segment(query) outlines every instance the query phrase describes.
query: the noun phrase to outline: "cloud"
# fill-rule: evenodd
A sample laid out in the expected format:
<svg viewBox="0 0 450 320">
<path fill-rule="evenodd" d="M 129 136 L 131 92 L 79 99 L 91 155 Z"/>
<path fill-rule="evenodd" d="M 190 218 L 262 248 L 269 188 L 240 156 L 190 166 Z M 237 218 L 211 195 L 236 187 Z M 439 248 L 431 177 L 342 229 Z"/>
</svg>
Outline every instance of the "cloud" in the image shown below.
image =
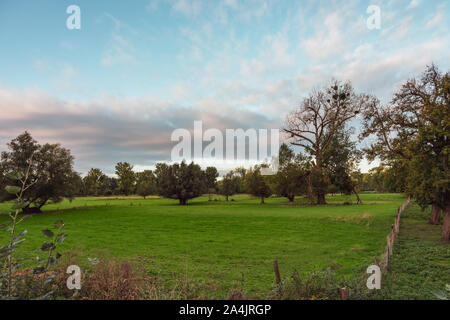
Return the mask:
<svg viewBox="0 0 450 320">
<path fill-rule="evenodd" d="M 224 5 L 231 8 L 236 10 L 237 8 L 238 10 L 238 0 L 223 0 Z"/>
<path fill-rule="evenodd" d="M 407 9 L 412 9 L 418 6 L 419 6 L 419 5 L 421 1 L 419 0 L 412 0 L 407 7 Z"/>
<path fill-rule="evenodd" d="M 409 16 L 400 20 L 400 23 L 396 26 L 390 29 L 387 29 L 385 33 L 381 33 L 384 35 L 384 34 L 388 34 L 388 40 L 393 41 L 397 41 L 402 39 L 405 38 L 409 31 L 411 22 L 413 21 L 413 16 Z M 394 31 L 390 33 L 389 32 L 389 31 Z"/>
<path fill-rule="evenodd" d="M 435 26 L 439 24 L 442 20 L 443 18 L 443 14 L 441 12 L 437 12 L 426 24 L 426 28 L 430 28 Z"/>
<path fill-rule="evenodd" d="M 134 28 L 125 23 L 108 13 L 104 13 L 104 17 L 106 17 L 113 22 L 114 27 L 111 33 L 110 39 L 108 44 L 108 48 L 104 52 L 101 58 L 100 63 L 101 66 L 106 67 L 118 64 L 125 63 L 130 63 L 135 62 L 135 56 L 136 50 L 130 39 L 140 34 Z"/>
<path fill-rule="evenodd" d="M 242 110 L 232 105 L 213 99 L 201 99 L 188 108 L 171 102 L 147 98 L 121 98 L 106 96 L 85 102 L 76 102 L 55 98 L 41 90 L 13 91 L 0 87 L 0 107 L 2 111 L 0 122 L 0 141 L 3 149 L 7 142 L 27 129 L 38 141 L 54 143 L 58 142 L 72 150 L 76 158 L 76 168 L 82 172 L 87 172 L 92 167 L 97 166 L 112 174 L 115 163 L 119 161 L 128 161 L 136 165 L 145 166 L 154 165 L 157 161 L 169 161 L 171 149 L 175 144 L 170 141 L 172 131 L 181 127 L 191 130 L 195 120 L 203 120 L 205 128 L 217 128 L 221 130 L 228 128 L 276 128 L 276 123 L 258 112 Z"/>
<path fill-rule="evenodd" d="M 111 37 L 110 43 L 110 47 L 105 51 L 102 57 L 100 62 L 101 66 L 111 66 L 120 63 L 129 63 L 134 61 L 134 57 L 135 49 L 133 45 L 121 35 L 113 33 Z"/>
<path fill-rule="evenodd" d="M 303 48 L 312 59 L 325 59 L 343 50 L 345 46 L 345 42 L 343 37 L 343 33 L 340 27 L 343 21 L 339 13 L 335 12 L 328 15 L 325 19 L 322 27 L 318 28 L 317 32 L 313 36 L 306 40 L 301 44 L 301 48 Z"/>
<path fill-rule="evenodd" d="M 160 3 L 160 0 L 150 0 L 147 5 L 146 8 L 148 11 L 153 12 L 157 10 Z"/>
<path fill-rule="evenodd" d="M 177 12 L 189 17 L 195 16 L 199 14 L 201 10 L 202 6 L 202 2 L 199 0 L 175 0 L 172 4 L 172 9 Z"/>
</svg>

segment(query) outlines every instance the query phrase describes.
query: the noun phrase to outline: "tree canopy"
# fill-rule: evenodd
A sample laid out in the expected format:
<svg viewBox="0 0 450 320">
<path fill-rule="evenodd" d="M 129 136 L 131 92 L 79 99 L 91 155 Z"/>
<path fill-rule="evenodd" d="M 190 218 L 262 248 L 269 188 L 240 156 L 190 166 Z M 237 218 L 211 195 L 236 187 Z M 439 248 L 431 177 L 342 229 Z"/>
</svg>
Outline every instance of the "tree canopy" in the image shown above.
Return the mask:
<svg viewBox="0 0 450 320">
<path fill-rule="evenodd" d="M 302 102 L 300 107 L 291 112 L 286 119 L 284 131 L 290 136 L 291 144 L 297 146 L 301 147 L 310 155 L 315 159 L 314 167 L 311 173 L 318 204 L 325 204 L 325 195 L 330 179 L 326 176 L 324 160 L 324 153 L 330 144 L 337 131 L 344 127 L 348 121 L 357 116 L 367 105 L 377 100 L 373 97 L 365 94 L 356 94 L 352 86 L 349 82 L 343 83 L 332 79 L 331 84 L 321 89 L 315 90 L 306 98 Z"/>
<path fill-rule="evenodd" d="M 188 165 L 185 161 L 171 165 L 163 163 L 157 163 L 155 173 L 156 177 L 158 194 L 167 198 L 178 199 L 181 206 L 182 205 L 186 205 L 188 200 L 198 197 L 206 191 L 206 186 L 207 186 L 204 172 L 201 170 L 200 166 L 192 162 Z"/>
<path fill-rule="evenodd" d="M 2 152 L 0 170 L 1 170 L 2 200 L 9 200 L 8 195 L 3 191 L 5 185 L 12 185 L 17 182 L 10 179 L 6 176 L 9 172 L 19 172 L 24 174 L 28 168 L 31 160 L 31 165 L 29 170 L 29 180 L 31 185 L 24 193 L 23 200 L 29 204 L 23 208 L 23 212 L 32 213 L 41 212 L 41 208 L 49 201 L 56 202 L 60 202 L 64 198 L 73 198 L 78 191 L 80 178 L 78 174 L 73 169 L 73 163 L 74 159 L 69 150 L 62 147 L 58 144 L 49 144 L 39 145 L 28 132 L 25 132 L 7 144 L 9 151 Z"/>
</svg>

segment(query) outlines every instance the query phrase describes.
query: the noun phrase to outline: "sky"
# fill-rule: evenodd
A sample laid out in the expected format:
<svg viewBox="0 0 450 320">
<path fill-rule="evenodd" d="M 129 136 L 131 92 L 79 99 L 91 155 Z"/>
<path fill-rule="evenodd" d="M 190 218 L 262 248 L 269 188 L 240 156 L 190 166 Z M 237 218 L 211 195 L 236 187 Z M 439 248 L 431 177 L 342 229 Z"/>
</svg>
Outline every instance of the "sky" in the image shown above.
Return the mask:
<svg viewBox="0 0 450 320">
<path fill-rule="evenodd" d="M 126 1 L 90 0 L 0 0 L 0 151 L 6 150 L 6 143 L 27 129 L 39 143 L 60 143 L 71 150 L 75 158 L 75 169 L 84 175 L 93 166 L 111 175 L 117 162 L 126 161 L 134 165 L 136 170 L 153 167 L 155 163 L 170 160 L 171 150 L 176 143 L 171 142 L 171 133 L 178 128 L 192 129 L 196 120 L 202 120 L 204 128 L 282 128 L 287 114 L 299 105 L 311 90 L 325 84 L 333 77 L 343 81 L 350 80 L 357 91 L 376 95 L 382 103 L 388 103 L 395 91 L 409 78 L 418 76 L 428 64 L 435 63 L 443 71 L 449 70 L 450 52 L 450 2 L 424 0 L 346 1 L 278 0 L 141 0 Z M 81 15 L 81 29 L 67 29 L 66 21 L 70 15 L 65 11 L 69 5 L 78 5 Z M 372 15 L 366 11 L 370 5 L 379 6 L 381 15 L 380 29 L 368 29 L 366 20 Z M 373 165 L 363 161 L 360 169 L 365 172 Z M 358 119 L 352 123 L 358 131 Z"/>
</svg>

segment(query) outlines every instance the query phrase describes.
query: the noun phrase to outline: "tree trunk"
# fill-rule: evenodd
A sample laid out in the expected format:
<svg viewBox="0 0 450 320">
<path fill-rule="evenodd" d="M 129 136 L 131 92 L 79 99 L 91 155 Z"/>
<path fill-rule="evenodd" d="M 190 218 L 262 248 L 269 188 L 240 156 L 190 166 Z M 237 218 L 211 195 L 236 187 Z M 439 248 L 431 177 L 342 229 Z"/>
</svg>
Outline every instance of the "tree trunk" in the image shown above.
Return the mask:
<svg viewBox="0 0 450 320">
<path fill-rule="evenodd" d="M 321 192 L 318 192 L 317 197 L 317 204 L 320 205 L 325 205 L 326 203 L 325 197 L 325 193 Z"/>
<path fill-rule="evenodd" d="M 181 205 L 186 205 L 187 201 L 186 199 L 179 199 L 180 206 Z"/>
<path fill-rule="evenodd" d="M 41 209 L 38 207 L 26 207 L 22 209 L 22 213 L 27 214 L 29 214 L 42 213 Z"/>
<path fill-rule="evenodd" d="M 429 220 L 429 224 L 434 225 L 440 225 L 441 223 L 441 217 L 440 219 L 441 213 L 441 208 L 434 204 L 432 206 L 431 215 Z"/>
<path fill-rule="evenodd" d="M 358 194 L 359 193 L 357 193 L 355 188 L 353 188 L 353 192 L 354 192 L 357 198 L 357 204 L 362 204 L 362 202 Z"/>
<path fill-rule="evenodd" d="M 293 203 L 295 198 L 296 197 L 291 195 L 287 197 L 290 203 Z"/>
<path fill-rule="evenodd" d="M 226 200 L 228 203 L 229 199 L 229 196 L 227 194 L 226 196 Z"/>
<path fill-rule="evenodd" d="M 446 203 L 444 210 L 443 209 L 444 215 L 444 222 L 443 226 L 442 239 L 447 242 L 450 242 L 450 203 Z"/>
<path fill-rule="evenodd" d="M 264 196 L 261 196 L 260 199 L 261 199 L 260 203 L 263 204 L 264 204 Z"/>
</svg>

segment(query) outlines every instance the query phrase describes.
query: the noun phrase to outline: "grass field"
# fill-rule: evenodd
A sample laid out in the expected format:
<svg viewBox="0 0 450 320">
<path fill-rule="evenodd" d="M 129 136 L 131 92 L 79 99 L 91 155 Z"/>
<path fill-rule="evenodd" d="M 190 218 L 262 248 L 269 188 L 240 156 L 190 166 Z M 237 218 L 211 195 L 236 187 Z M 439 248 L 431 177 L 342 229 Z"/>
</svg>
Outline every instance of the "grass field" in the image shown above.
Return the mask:
<svg viewBox="0 0 450 320">
<path fill-rule="evenodd" d="M 80 264 L 88 263 L 87 257 L 98 257 L 102 252 L 118 257 L 131 259 L 141 255 L 153 255 L 152 271 L 164 278 L 184 277 L 209 284 L 216 288 L 217 298 L 221 298 L 233 287 L 242 287 L 252 296 L 266 297 L 274 282 L 272 261 L 278 259 L 281 275 L 286 277 L 295 269 L 302 273 L 325 268 L 331 264 L 337 265 L 340 276 L 351 276 L 372 263 L 374 258 L 381 255 L 398 206 L 406 199 L 398 194 L 362 194 L 363 205 L 342 205 L 351 198 L 340 196 L 327 197 L 328 206 L 308 206 L 300 201 L 295 205 L 289 205 L 285 198 L 269 198 L 264 205 L 260 205 L 258 200 L 245 195 L 233 196 L 234 202 L 222 200 L 209 202 L 207 196 L 190 201 L 188 206 L 179 206 L 177 201 L 155 198 L 144 200 L 140 198 L 78 198 L 71 202 L 67 201 L 46 206 L 43 214 L 35 215 L 20 226 L 19 230 L 28 229 L 28 235 L 18 251 L 24 256 L 35 256 L 39 254 L 38 249 L 45 239 L 40 230 L 49 227 L 58 219 L 65 220 L 68 237 L 61 247 L 62 252 L 70 249 L 78 251 L 81 256 Z M 1 203 L 0 211 L 8 211 L 9 203 Z M 5 242 L 7 234 L 1 233 L 0 238 L 1 243 Z M 0 214 L 0 224 L 9 217 Z"/>
<path fill-rule="evenodd" d="M 432 225 L 428 224 L 430 210 L 421 211 L 418 205 L 411 203 L 402 214 L 400 231 L 398 239 L 394 247 L 394 254 L 391 261 L 391 266 L 384 283 L 390 299 L 437 299 L 436 294 L 442 296 L 450 298 L 450 291 L 445 287 L 450 285 L 450 246 L 441 240 L 441 226 Z"/>
</svg>

